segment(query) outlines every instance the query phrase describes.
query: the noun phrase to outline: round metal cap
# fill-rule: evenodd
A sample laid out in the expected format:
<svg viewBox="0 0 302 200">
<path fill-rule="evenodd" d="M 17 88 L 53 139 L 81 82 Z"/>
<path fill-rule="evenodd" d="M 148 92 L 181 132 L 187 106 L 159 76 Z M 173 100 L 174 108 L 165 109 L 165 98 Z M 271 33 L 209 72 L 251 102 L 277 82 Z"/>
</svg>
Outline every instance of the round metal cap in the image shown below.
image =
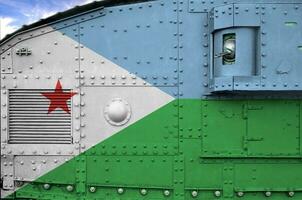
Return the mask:
<svg viewBox="0 0 302 200">
<path fill-rule="evenodd" d="M 116 99 L 112 99 L 106 106 L 104 110 L 104 116 L 108 123 L 115 126 L 121 126 L 125 124 L 130 120 L 131 116 L 131 108 L 129 104 L 129 103 L 124 100 L 119 98 L 114 98 Z"/>
</svg>

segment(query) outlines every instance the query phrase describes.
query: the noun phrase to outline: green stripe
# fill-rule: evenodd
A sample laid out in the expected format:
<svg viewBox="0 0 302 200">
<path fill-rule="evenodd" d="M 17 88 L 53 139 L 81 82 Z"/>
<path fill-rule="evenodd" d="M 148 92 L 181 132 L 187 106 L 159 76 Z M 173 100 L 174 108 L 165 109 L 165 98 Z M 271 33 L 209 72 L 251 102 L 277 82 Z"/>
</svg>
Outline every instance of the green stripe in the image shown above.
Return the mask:
<svg viewBox="0 0 302 200">
<path fill-rule="evenodd" d="M 41 199 L 160 199 L 197 199 L 192 197 L 192 191 L 198 191 L 198 199 L 215 199 L 215 191 L 219 191 L 222 199 L 236 199 L 236 192 L 242 191 L 246 193 L 243 199 L 263 199 L 263 193 L 268 190 L 280 192 L 272 194 L 275 199 L 286 199 L 286 192 L 297 190 L 295 198 L 302 199 L 302 175 L 301 148 L 302 140 L 300 136 L 301 119 L 301 100 L 200 100 L 180 99 L 172 102 L 154 112 L 101 143 L 62 165 L 19 190 L 10 197 Z M 45 183 L 51 186 L 48 190 L 42 188 Z M 73 186 L 74 191 L 68 191 L 66 186 Z M 124 190 L 120 195 L 117 191 L 120 187 Z M 147 190 L 147 194 L 141 194 L 143 188 Z"/>
</svg>

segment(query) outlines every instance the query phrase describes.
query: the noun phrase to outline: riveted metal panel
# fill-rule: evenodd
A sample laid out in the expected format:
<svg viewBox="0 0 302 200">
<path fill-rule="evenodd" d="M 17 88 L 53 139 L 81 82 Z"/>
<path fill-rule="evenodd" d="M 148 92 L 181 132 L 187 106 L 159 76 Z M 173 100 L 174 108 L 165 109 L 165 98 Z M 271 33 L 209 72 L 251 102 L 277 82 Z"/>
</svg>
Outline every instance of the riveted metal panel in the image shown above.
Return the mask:
<svg viewBox="0 0 302 200">
<path fill-rule="evenodd" d="M 24 40 L 28 39 L 45 34 L 46 33 L 53 31 L 53 28 L 49 26 L 45 26 L 43 27 L 37 28 L 32 30 L 28 30 L 27 32 L 20 33 L 14 37 L 2 43 L 1 42 L 1 47 L 0 51 L 1 53 L 5 53 L 5 52 L 9 51 L 9 49 L 13 48 L 16 44 Z"/>
<path fill-rule="evenodd" d="M 240 100 L 233 101 L 204 101 L 202 104 L 202 122 L 203 126 L 202 131 L 202 155 L 206 157 L 225 157 L 223 156 L 232 157 L 236 156 L 243 157 L 246 155 L 246 149 L 243 148 L 243 139 L 246 133 L 246 117 L 244 114 L 243 109 L 246 101 L 238 101 Z M 227 140 L 221 139 L 225 137 L 229 138 Z"/>
<path fill-rule="evenodd" d="M 153 156 L 104 156 L 100 159 L 95 156 L 87 156 L 87 183 L 90 185 L 109 186 L 113 187 L 122 185 L 128 187 L 156 188 L 172 188 L 173 184 L 173 171 L 171 170 L 173 167 L 173 157 L 169 156 L 170 157 L 164 156 L 159 157 Z M 127 177 L 140 177 L 139 179 L 131 178 Z"/>
<path fill-rule="evenodd" d="M 258 100 L 260 101 L 249 101 L 247 108 L 248 112 L 247 135 L 245 139 L 247 144 L 248 152 L 249 156 L 263 156 L 267 157 L 278 156 L 296 157 L 300 155 L 300 123 L 299 119 L 300 115 L 300 102 L 295 100 L 289 101 L 275 101 L 271 102 Z M 284 112 L 280 112 L 281 105 Z"/>
<path fill-rule="evenodd" d="M 212 190 L 216 188 L 222 188 L 223 181 L 222 176 L 222 165 L 218 163 L 206 163 L 200 159 L 200 150 L 202 147 L 202 139 L 184 139 L 183 144 L 183 149 L 186 156 L 185 159 L 185 186 L 186 190 L 193 190 L 197 188 L 202 189 L 204 193 L 207 190 Z M 189 151 L 186 149 L 193 149 Z"/>
<path fill-rule="evenodd" d="M 71 40 L 67 37 L 63 35 L 68 32 L 75 33 L 78 31 L 77 26 L 73 26 L 66 28 L 59 31 L 54 31 L 31 39 L 25 40 L 15 45 L 12 54 L 14 60 L 13 65 L 15 70 L 15 74 L 30 75 L 40 75 L 42 79 L 52 78 L 52 76 L 57 75 L 65 76 L 69 75 L 70 76 L 75 74 L 75 69 L 77 69 L 79 65 L 79 57 L 78 42 Z M 27 48 L 32 51 L 31 55 L 25 56 L 20 56 L 16 54 L 17 50 L 22 48 Z"/>
<path fill-rule="evenodd" d="M 179 137 L 182 138 L 190 138 L 200 139 L 202 134 L 202 121 L 201 123 L 202 117 L 202 103 L 200 100 L 194 99 L 187 99 L 179 102 Z"/>
<path fill-rule="evenodd" d="M 263 6 L 262 10 L 263 14 L 261 18 L 262 19 L 261 32 L 261 63 L 262 67 L 261 72 L 261 80 L 262 88 L 266 90 L 300 90 L 302 85 L 301 78 L 302 71 L 300 66 L 302 62 L 302 52 L 297 48 L 301 43 L 301 34 L 302 24 L 300 23 L 302 16 L 301 10 L 299 8 L 300 4 L 268 4 Z"/>
<path fill-rule="evenodd" d="M 8 74 L 13 72 L 13 66 L 12 53 L 12 49 L 10 49 L 0 55 L 0 60 L 1 74 Z"/>
<path fill-rule="evenodd" d="M 211 10 L 210 15 L 210 31 L 212 32 L 216 30 L 221 29 L 232 27 L 234 26 L 234 7 L 233 3 L 228 5 L 215 7 Z"/>
<path fill-rule="evenodd" d="M 234 4 L 234 26 L 250 26 L 248 27 L 255 26 L 260 26 L 261 8 L 260 4 Z"/>
<path fill-rule="evenodd" d="M 204 0 L 188 0 L 189 4 L 188 9 L 189 7 L 189 12 L 195 13 L 202 12 L 208 12 L 215 6 L 221 6 L 227 4 L 233 3 L 235 1 L 223 0 Z"/>
<path fill-rule="evenodd" d="M 107 61 L 103 62 L 102 58 L 91 59 L 84 51 L 81 51 L 81 75 L 85 80 L 85 85 L 138 85 L 143 86 L 147 83 L 158 86 L 176 86 L 178 83 L 178 61 L 177 16 L 176 4 L 171 1 L 161 2 L 163 1 L 153 1 L 137 4 L 127 5 L 105 8 L 106 12 L 105 16 L 80 23 L 80 40 L 85 48 L 89 48 L 104 57 L 128 71 L 128 73 L 124 72 L 120 72 L 117 74 L 113 71 L 108 70 Z M 144 81 L 136 81 L 135 76 L 140 77 Z"/>
<path fill-rule="evenodd" d="M 15 186 L 14 185 L 14 158 L 13 156 L 5 155 L 1 155 L 1 178 L 3 181 L 3 188 L 0 189 L 9 190 L 13 190 Z"/>
<path fill-rule="evenodd" d="M 256 91 L 259 90 L 259 89 L 261 85 L 261 78 L 258 76 L 235 76 L 234 78 L 233 76 L 234 86 L 234 90 L 238 90 L 238 91 L 247 89 L 248 88 L 250 89 L 248 90 L 252 90 Z"/>
<path fill-rule="evenodd" d="M 175 1 L 157 1 L 120 7 L 104 8 L 110 14 L 103 29 L 110 26 L 102 41 L 118 40 L 126 35 L 129 41 L 116 46 L 131 49 L 133 41 L 140 41 L 135 37 L 129 37 L 137 29 L 130 22 L 123 24 L 123 20 L 129 16 L 132 22 L 137 22 L 133 13 L 149 16 L 144 18 L 140 24 L 142 34 L 148 36 L 148 30 L 155 31 L 154 24 L 147 28 L 149 18 L 158 19 L 155 15 L 168 16 L 160 24 L 171 23 L 175 34 L 170 32 L 164 37 L 171 37 L 166 41 L 176 41 L 177 45 L 165 50 L 172 55 L 174 70 L 170 66 L 166 68 L 161 62 L 153 68 L 153 61 L 146 65 L 152 76 L 152 81 L 145 81 L 137 69 L 138 74 L 131 72 L 132 56 L 124 51 L 118 52 L 117 59 L 96 51 L 88 45 L 79 46 L 79 30 L 65 29 L 53 38 L 65 38 L 57 45 L 61 48 L 71 44 L 78 48 L 65 48 L 58 51 L 65 54 L 68 63 L 53 61 L 53 64 L 73 66 L 77 62 L 77 67 L 66 67 L 67 72 L 54 66 L 56 70 L 53 74 L 50 63 L 45 70 L 42 65 L 13 74 L 2 74 L 3 86 L 1 90 L 1 115 L 7 113 L 7 90 L 16 89 L 53 89 L 57 80 L 61 81 L 64 89 L 71 89 L 79 94 L 73 98 L 73 133 L 76 138 L 74 146 L 54 145 L 50 148 L 41 145 L 8 147 L 5 137 L 8 133 L 6 129 L 1 129 L 3 154 L 16 155 L 15 171 L 18 176 L 7 180 L 12 181 L 22 179 L 32 182 L 15 194 L 16 198 L 41 199 L 180 199 L 264 199 L 267 191 L 271 191 L 272 199 L 301 199 L 301 138 L 299 134 L 301 106 L 286 100 L 275 101 L 267 99 L 272 93 L 267 92 L 241 96 L 232 94 L 216 93 L 209 98 L 214 100 L 200 100 L 201 95 L 205 93 L 206 84 L 212 73 L 209 65 L 211 41 L 207 13 L 215 6 L 236 2 L 223 1 Z M 256 75 L 221 77 L 217 78 L 219 85 L 217 91 L 244 90 L 258 90 L 261 77 L 257 70 Z M 127 102 L 126 111 L 131 106 L 131 121 L 120 123 L 114 123 L 107 118 L 108 110 L 104 109 L 114 98 L 123 98 L 122 102 Z M 235 6 L 234 17 L 240 26 L 244 26 L 245 17 L 247 25 L 255 27 L 259 18 L 251 18 L 254 8 L 251 1 L 247 1 L 251 7 L 246 11 L 246 4 L 239 4 L 237 18 Z M 100 30 L 91 21 L 99 21 L 103 25 L 104 16 L 94 19 L 94 14 L 90 13 L 84 16 L 72 18 L 72 23 L 82 22 L 87 25 L 83 29 L 83 37 L 93 42 L 100 38 L 90 38 L 84 35 L 91 30 Z M 195 2 L 200 2 L 196 9 L 204 13 L 183 12 Z M 73 154 L 79 153 L 80 143 L 82 155 L 57 167 L 65 158 L 70 159 Z M 259 7 L 261 15 L 268 17 L 266 5 Z M 287 94 L 275 93 L 273 98 L 293 97 Z M 69 55 L 82 54 L 72 63 Z M 1 127 L 7 128 L 7 119 L 1 119 Z M 291 20 L 284 25 L 292 28 L 296 26 Z M 287 67 L 280 67 L 279 72 L 286 73 Z M 165 29 L 157 29 L 159 37 Z M 153 80 L 153 76 L 160 67 L 159 74 Z M 169 83 L 177 83 L 176 87 L 168 87 Z M 252 101 L 253 98 L 266 99 L 262 101 Z M 68 26 L 63 22 L 55 27 Z M 62 61 L 65 56 L 55 55 Z M 167 73 L 168 78 L 159 79 Z M 159 5 L 166 9 L 157 9 Z M 182 98 L 173 101 L 173 97 Z M 160 42 L 157 37 L 153 42 Z M 69 185 L 74 190 L 68 191 Z M 141 55 L 150 53 L 142 51 Z M 105 81 L 101 78 L 105 73 Z M 235 100 L 241 98 L 250 100 Z M 44 188 L 49 183 L 50 188 Z M 26 164 L 21 165 L 22 159 Z"/>
<path fill-rule="evenodd" d="M 83 45 L 81 45 L 80 53 L 81 57 L 80 62 L 81 67 L 80 72 L 80 81 L 81 85 L 102 86 L 126 86 L 124 87 L 131 86 L 150 86 L 146 79 L 142 79 L 135 74 L 132 74 L 121 66 L 118 65 L 104 57 L 100 55 L 89 49 Z"/>
<path fill-rule="evenodd" d="M 302 173 L 295 173 L 301 170 L 302 166 L 301 163 L 290 163 L 290 161 L 287 163 L 266 163 L 262 161 L 263 163 L 256 164 L 251 163 L 247 164 L 235 164 L 235 175 L 234 177 L 235 181 L 235 185 L 236 191 L 244 191 L 248 192 L 255 191 L 261 192 L 272 191 L 274 196 L 274 192 L 285 192 L 291 190 L 302 190 Z M 290 197 L 283 196 L 282 198 L 286 199 Z"/>
<path fill-rule="evenodd" d="M 142 87 L 131 87 L 126 89 L 122 87 L 82 87 L 83 95 L 82 100 L 83 104 L 81 111 L 81 124 L 83 125 L 81 128 L 81 150 L 84 151 L 88 148 L 110 137 L 129 126 L 133 123 L 141 119 L 151 112 L 170 102 L 173 99 L 156 88 L 148 87 L 150 88 Z M 107 121 L 104 113 L 106 107 L 112 100 L 118 98 L 127 101 L 131 109 L 131 118 L 126 124 L 119 126 L 114 126 Z M 128 149 L 122 149 L 123 144 L 132 148 L 132 143 L 129 144 L 129 146 L 126 141 L 117 147 L 112 147 L 108 150 L 104 148 L 104 151 L 112 152 L 116 151 L 121 153 L 125 151 L 127 155 L 133 153 Z M 154 145 L 159 145 L 163 146 L 165 142 L 162 137 L 157 139 L 153 137 L 154 141 L 153 140 Z M 173 143 L 170 144 L 172 145 L 166 144 L 170 148 L 174 148 Z M 167 126 L 173 126 L 173 124 L 167 124 Z M 174 90 L 177 88 L 172 88 L 170 89 Z M 174 111 L 177 111 L 176 107 Z M 145 144 L 139 144 L 143 146 Z"/>
<path fill-rule="evenodd" d="M 210 40 L 208 16 L 207 13 L 197 14 L 188 14 L 185 10 L 188 2 L 184 2 L 184 5 L 180 4 L 178 9 L 182 10 L 179 15 L 179 21 L 182 21 L 179 24 L 179 35 L 178 33 L 179 41 L 179 92 L 180 98 L 199 98 L 207 92 L 208 85 L 208 80 L 210 76 L 209 67 L 210 69 L 210 56 L 209 52 L 210 46 Z M 194 24 L 199 24 L 199 26 L 195 26 Z"/>
<path fill-rule="evenodd" d="M 223 101 L 204 101 L 202 104 L 202 153 L 203 157 L 264 157 L 268 158 L 283 157 L 299 158 L 300 154 L 300 101 L 296 100 L 253 100 L 245 101 L 241 100 L 231 101 Z M 227 133 L 228 140 L 221 139 L 226 136 Z M 221 129 L 225 131 L 220 132 Z"/>
<path fill-rule="evenodd" d="M 40 26 L 34 26 L 31 28 L 27 28 L 23 31 L 19 30 L 18 31 L 14 37 L 5 38 L 8 40 L 2 41 L 1 45 L 0 54 L 5 53 L 9 49 L 19 43 L 25 40 L 34 38 L 57 30 L 59 31 L 62 29 L 76 25 L 80 22 L 86 21 L 90 19 L 96 18 L 105 14 L 105 12 L 103 12 L 103 7 L 98 7 L 98 8 L 91 10 L 87 12 L 79 13 L 69 18 L 53 21 L 50 23 L 45 23 Z M 78 38 L 78 35 L 74 36 Z"/>
<path fill-rule="evenodd" d="M 1 134 L 3 135 L 2 140 L 4 148 L 1 153 L 5 154 L 22 155 L 71 155 L 78 154 L 78 146 L 80 135 L 80 90 L 76 89 L 79 87 L 79 50 L 78 41 L 72 40 L 64 35 L 68 32 L 73 32 L 77 33 L 77 26 L 71 26 L 58 32 L 56 31 L 48 33 L 45 33 L 37 37 L 31 37 L 30 39 L 19 42 L 14 48 L 12 57 L 13 55 L 15 69 L 13 74 L 2 74 L 1 79 L 1 98 L 3 103 L 1 109 L 3 115 L 7 115 L 1 121 L 3 127 Z M 16 144 L 7 144 L 8 138 L 7 121 L 9 113 L 7 109 L 8 101 L 8 93 L 7 89 L 38 90 L 45 89 L 50 90 L 54 90 L 58 80 L 61 82 L 63 89 L 71 89 L 79 95 L 74 96 L 72 105 L 72 128 L 74 144 L 51 145 L 29 144 L 20 145 Z M 31 50 L 32 54 L 27 56 L 20 56 L 16 55 L 16 49 L 25 47 Z M 67 56 L 64 54 L 68 52 Z"/>
<path fill-rule="evenodd" d="M 18 181 L 27 182 L 35 181 L 38 178 L 54 168 L 59 166 L 72 158 L 69 156 L 15 156 L 14 161 L 15 165 L 14 166 L 14 180 Z"/>
<path fill-rule="evenodd" d="M 244 3 L 249 4 L 253 3 L 255 4 L 274 3 L 284 3 L 284 0 L 265 1 L 266 0 L 187 0 L 189 3 L 188 8 L 188 12 L 194 13 L 209 12 L 213 7 L 236 3 Z M 299 3 L 299 0 L 287 0 L 286 3 Z"/>
<path fill-rule="evenodd" d="M 210 83 L 210 89 L 214 90 L 215 91 L 231 91 L 233 90 L 234 78 L 231 76 L 227 77 L 217 77 L 211 80 Z"/>
<path fill-rule="evenodd" d="M 222 30 L 226 32 L 236 32 L 236 61 L 243 59 L 245 64 L 240 62 L 239 65 L 250 66 L 253 70 L 250 77 L 237 77 L 237 75 L 229 75 L 234 77 L 234 86 L 233 90 L 248 91 L 266 90 L 281 91 L 300 90 L 300 81 L 298 77 L 299 72 L 299 63 L 301 63 L 299 45 L 300 41 L 299 36 L 299 29 L 301 29 L 301 24 L 296 22 L 301 18 L 301 14 L 298 3 L 288 4 L 259 4 L 234 4 L 234 28 Z M 244 34 L 247 38 L 243 39 L 245 44 L 243 45 L 240 44 L 242 37 L 237 37 L 236 29 L 240 29 L 243 27 L 255 31 L 256 34 L 250 36 Z M 213 30 L 215 30 L 215 11 L 213 11 L 210 21 Z M 214 52 L 220 51 L 220 44 L 215 41 L 217 40 L 214 36 Z M 218 70 L 217 62 L 222 59 L 214 58 L 215 63 L 214 72 Z M 243 58 L 245 54 L 252 58 L 253 63 L 248 62 L 249 58 Z M 218 88 L 213 91 L 225 91 L 230 89 Z M 252 43 L 253 49 L 248 48 L 250 45 L 245 46 L 247 42 Z M 224 25 L 219 25 L 219 19 L 217 27 L 222 29 Z M 216 18 L 219 18 L 219 10 L 217 10 Z M 232 74 L 232 69 L 228 69 L 227 72 Z M 213 80 L 213 84 L 217 85 L 215 80 Z M 286 38 L 291 38 L 285 43 Z M 227 21 L 222 20 L 223 24 Z M 220 35 L 215 33 L 216 37 Z M 278 51 L 282 49 L 285 51 Z M 253 52 L 256 52 L 254 56 Z M 221 83 L 225 85 L 227 83 Z"/>
</svg>

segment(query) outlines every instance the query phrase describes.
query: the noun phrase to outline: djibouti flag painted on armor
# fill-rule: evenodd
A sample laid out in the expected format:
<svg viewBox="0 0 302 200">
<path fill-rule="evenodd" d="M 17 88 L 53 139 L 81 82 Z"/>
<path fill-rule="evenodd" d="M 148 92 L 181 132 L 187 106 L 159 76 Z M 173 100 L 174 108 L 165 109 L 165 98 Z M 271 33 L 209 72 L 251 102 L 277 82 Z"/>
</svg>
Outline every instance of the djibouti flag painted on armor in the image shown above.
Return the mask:
<svg viewBox="0 0 302 200">
<path fill-rule="evenodd" d="M 52 199 L 107 200 L 131 200 L 135 199 L 156 200 L 208 200 L 219 199 L 223 200 L 302 199 L 302 180 L 301 89 L 302 84 L 301 25 L 302 14 L 299 0 L 282 1 L 240 0 L 213 1 L 209 0 L 108 0 L 94 2 L 77 7 L 24 27 L 0 41 L 1 88 L 1 199 L 23 199 L 46 200 Z"/>
</svg>

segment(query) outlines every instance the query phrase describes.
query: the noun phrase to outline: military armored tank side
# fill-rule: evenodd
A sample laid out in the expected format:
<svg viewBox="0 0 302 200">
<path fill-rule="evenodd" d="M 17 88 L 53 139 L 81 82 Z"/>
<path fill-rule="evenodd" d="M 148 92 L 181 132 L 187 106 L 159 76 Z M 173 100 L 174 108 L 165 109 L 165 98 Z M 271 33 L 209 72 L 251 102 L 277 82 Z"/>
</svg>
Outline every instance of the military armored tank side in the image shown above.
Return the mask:
<svg viewBox="0 0 302 200">
<path fill-rule="evenodd" d="M 263 0 L 191 0 L 111 1 L 95 2 L 66 11 L 24 27 L 0 41 L 1 79 L 1 199 L 98 199 L 195 200 L 226 199 L 261 200 L 302 199 L 302 103 L 302 0 L 272 0 L 268 2 Z"/>
</svg>

